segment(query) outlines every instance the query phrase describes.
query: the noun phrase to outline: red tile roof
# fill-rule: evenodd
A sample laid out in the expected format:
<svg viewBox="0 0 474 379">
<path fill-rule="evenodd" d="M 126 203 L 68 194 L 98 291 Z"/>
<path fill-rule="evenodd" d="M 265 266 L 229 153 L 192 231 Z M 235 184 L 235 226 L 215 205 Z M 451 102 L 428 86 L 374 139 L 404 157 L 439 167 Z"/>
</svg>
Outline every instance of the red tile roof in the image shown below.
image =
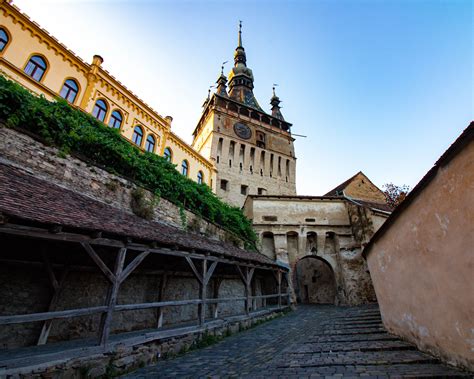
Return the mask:
<svg viewBox="0 0 474 379">
<path fill-rule="evenodd" d="M 133 238 L 200 252 L 208 252 L 261 263 L 276 265 L 272 260 L 259 253 L 247 251 L 226 243 L 186 232 L 174 227 L 146 220 L 75 192 L 34 176 L 19 168 L 0 163 L 0 213 L 29 222 L 51 225 L 58 225 L 93 232 L 100 231 L 108 234 Z"/>
</svg>

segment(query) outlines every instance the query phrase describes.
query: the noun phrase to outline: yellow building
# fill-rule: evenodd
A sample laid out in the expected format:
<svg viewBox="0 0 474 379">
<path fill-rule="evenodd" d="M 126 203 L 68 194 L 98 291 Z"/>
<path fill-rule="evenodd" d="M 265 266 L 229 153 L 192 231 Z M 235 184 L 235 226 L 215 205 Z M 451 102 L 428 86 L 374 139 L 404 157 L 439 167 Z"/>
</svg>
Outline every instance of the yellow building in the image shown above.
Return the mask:
<svg viewBox="0 0 474 379">
<path fill-rule="evenodd" d="M 34 93 L 43 95 L 50 100 L 62 97 L 75 107 L 89 113 L 110 127 L 118 128 L 123 136 L 142 150 L 156 153 L 164 156 L 177 166 L 179 171 L 194 181 L 205 183 L 212 188 L 216 171 L 213 164 L 171 131 L 172 117 L 160 115 L 109 73 L 101 67 L 104 59 L 96 54 L 90 64 L 85 62 L 38 25 L 32 21 L 8 0 L 0 0 L 0 73 L 19 83 Z"/>
</svg>

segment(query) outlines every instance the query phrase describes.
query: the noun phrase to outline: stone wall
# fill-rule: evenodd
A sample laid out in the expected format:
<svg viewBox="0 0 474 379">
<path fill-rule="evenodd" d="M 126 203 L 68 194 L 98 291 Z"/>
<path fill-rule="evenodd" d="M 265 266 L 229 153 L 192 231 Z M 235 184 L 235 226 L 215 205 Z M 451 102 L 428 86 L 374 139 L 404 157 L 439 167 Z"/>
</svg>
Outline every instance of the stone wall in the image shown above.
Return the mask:
<svg viewBox="0 0 474 379">
<path fill-rule="evenodd" d="M 38 265 L 21 266 L 2 262 L 0 269 L 0 315 L 7 315 L 46 312 L 52 296 L 52 291 L 47 272 Z M 108 284 L 104 276 L 98 272 L 72 270 L 67 275 L 55 311 L 77 309 L 104 305 L 107 293 Z M 162 278 L 162 274 L 149 274 L 142 272 L 138 274 L 132 274 L 120 287 L 117 304 L 133 304 L 159 301 L 158 294 Z M 100 320 L 99 315 L 91 315 L 53 321 L 48 343 L 84 338 L 97 338 Z M 0 349 L 8 349 L 36 344 L 43 324 L 41 321 L 36 323 L 16 324 L 0 326 Z M 157 327 L 157 309 L 143 309 L 142 310 L 114 312 L 111 333 L 119 333 L 145 329 L 153 329 Z M 196 279 L 189 273 L 176 274 L 168 278 L 162 300 L 182 300 L 199 298 L 199 287 Z M 197 305 L 180 306 L 164 308 L 163 326 L 169 326 L 198 320 Z M 218 298 L 240 297 L 245 296 L 244 287 L 239 278 L 225 278 L 220 284 Z M 226 317 L 244 313 L 244 301 L 220 303 L 218 317 Z M 256 278 L 255 295 L 262 295 L 261 279 Z M 206 316 L 208 320 L 213 318 L 212 307 L 208 305 Z M 208 287 L 207 297 L 212 298 L 213 278 Z"/>
<path fill-rule="evenodd" d="M 132 212 L 131 199 L 133 191 L 137 189 L 136 185 L 131 181 L 88 163 L 84 160 L 72 156 L 62 157 L 58 149 L 47 146 L 25 134 L 12 129 L 7 128 L 0 124 L 0 159 L 7 160 L 33 172 L 37 176 L 116 207 L 127 212 Z M 204 220 L 199 216 L 185 209 L 185 225 L 183 222 L 179 207 L 161 197 L 154 208 L 154 221 L 166 223 L 193 233 L 201 234 L 211 238 L 235 244 L 240 247 L 244 246 L 242 240 L 232 233 L 226 231 L 214 224 Z M 144 190 L 145 197 L 150 200 L 154 198 L 151 192 Z"/>
<path fill-rule="evenodd" d="M 306 294 L 306 285 L 309 291 L 324 287 L 329 288 L 327 275 L 318 275 L 313 258 L 325 262 L 331 269 L 332 280 L 336 289 L 335 295 L 330 295 L 333 303 L 343 305 L 356 305 L 377 301 L 366 262 L 362 256 L 363 247 L 386 219 L 387 215 L 375 212 L 368 208 L 360 206 L 342 198 L 310 197 L 271 197 L 259 196 L 248 199 L 244 207 L 244 213 L 253 219 L 253 224 L 262 244 L 262 253 L 290 267 L 296 296 L 295 301 L 328 302 L 328 298 L 320 294 Z"/>
</svg>

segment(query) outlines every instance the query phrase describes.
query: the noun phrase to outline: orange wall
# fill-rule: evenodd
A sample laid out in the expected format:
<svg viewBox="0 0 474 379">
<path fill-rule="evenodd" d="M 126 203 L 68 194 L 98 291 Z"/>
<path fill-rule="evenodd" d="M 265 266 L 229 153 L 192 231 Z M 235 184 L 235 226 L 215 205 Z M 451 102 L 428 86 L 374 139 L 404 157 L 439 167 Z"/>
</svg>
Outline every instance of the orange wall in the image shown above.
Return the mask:
<svg viewBox="0 0 474 379">
<path fill-rule="evenodd" d="M 370 271 L 382 314 L 383 321 L 388 330 L 417 344 L 419 348 L 426 350 L 440 356 L 447 361 L 474 370 L 474 141 L 472 141 L 446 165 L 439 167 L 437 174 L 371 247 L 367 258 Z"/>
</svg>

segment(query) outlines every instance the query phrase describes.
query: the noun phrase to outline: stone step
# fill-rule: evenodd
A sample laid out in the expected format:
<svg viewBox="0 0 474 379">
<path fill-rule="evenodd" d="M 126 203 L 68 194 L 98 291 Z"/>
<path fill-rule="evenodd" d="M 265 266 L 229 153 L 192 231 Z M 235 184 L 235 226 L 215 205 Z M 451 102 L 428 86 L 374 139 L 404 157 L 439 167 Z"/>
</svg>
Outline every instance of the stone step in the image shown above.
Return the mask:
<svg viewBox="0 0 474 379">
<path fill-rule="evenodd" d="M 315 338 L 308 338 L 305 343 L 330 343 L 351 342 L 358 343 L 356 342 L 381 341 L 398 341 L 399 338 L 392 336 L 388 334 L 384 335 L 379 334 L 369 335 L 350 335 L 349 336 L 345 335 L 340 336 L 336 335 L 329 336 L 331 335 L 322 336 Z"/>
<path fill-rule="evenodd" d="M 407 350 L 391 350 L 387 351 L 367 352 L 351 351 L 332 353 L 318 353 L 296 354 L 289 353 L 285 355 L 284 359 L 277 363 L 279 368 L 292 367 L 298 367 L 302 368 L 309 367 L 336 366 L 359 365 L 371 365 L 375 366 L 380 365 L 409 364 L 430 364 L 439 363 L 436 359 L 417 351 Z"/>
<path fill-rule="evenodd" d="M 403 341 L 397 340 L 389 340 L 387 341 L 368 341 L 332 342 L 320 342 L 301 344 L 297 349 L 292 351 L 291 354 L 326 353 L 331 353 L 351 351 L 367 352 L 405 350 L 416 350 L 415 347 Z"/>
</svg>

